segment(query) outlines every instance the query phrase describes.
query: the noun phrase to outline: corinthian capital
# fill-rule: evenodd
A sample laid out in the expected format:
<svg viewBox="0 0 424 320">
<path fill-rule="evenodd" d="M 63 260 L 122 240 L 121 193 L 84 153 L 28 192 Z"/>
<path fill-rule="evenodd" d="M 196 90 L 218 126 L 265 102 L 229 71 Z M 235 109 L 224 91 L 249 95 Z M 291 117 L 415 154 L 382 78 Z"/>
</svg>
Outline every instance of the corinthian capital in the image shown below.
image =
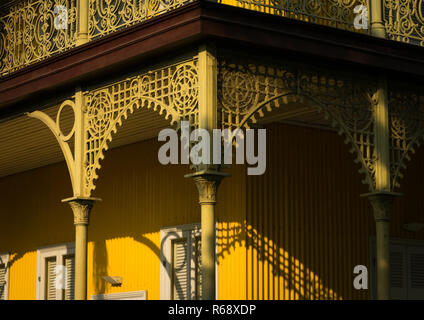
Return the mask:
<svg viewBox="0 0 424 320">
<path fill-rule="evenodd" d="M 192 174 L 187 175 L 184 177 L 192 177 L 197 187 L 199 194 L 199 204 L 216 204 L 217 191 L 221 181 L 225 176 L 229 176 L 229 174 L 217 171 L 210 171 L 206 170 L 202 171 Z"/>
<path fill-rule="evenodd" d="M 393 201 L 395 197 L 402 194 L 390 192 L 382 192 L 378 192 L 365 194 L 360 196 L 367 197 L 368 198 L 373 208 L 375 221 L 390 221 L 390 214 L 392 206 Z"/>
<path fill-rule="evenodd" d="M 62 200 L 62 202 L 64 202 L 69 203 L 74 215 L 74 225 L 89 225 L 89 221 L 90 213 L 95 201 L 99 201 L 101 199 L 93 198 L 89 198 L 73 197 L 75 198 L 71 198 Z"/>
</svg>

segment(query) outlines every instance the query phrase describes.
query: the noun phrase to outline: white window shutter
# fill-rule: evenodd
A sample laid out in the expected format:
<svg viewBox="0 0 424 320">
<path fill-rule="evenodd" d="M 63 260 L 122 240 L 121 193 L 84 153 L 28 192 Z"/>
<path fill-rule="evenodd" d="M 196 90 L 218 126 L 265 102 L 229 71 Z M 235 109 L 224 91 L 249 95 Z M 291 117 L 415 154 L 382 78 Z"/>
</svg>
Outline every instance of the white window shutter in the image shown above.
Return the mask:
<svg viewBox="0 0 424 320">
<path fill-rule="evenodd" d="M 406 277 L 407 271 L 406 250 L 405 246 L 401 245 L 390 245 L 390 266 L 391 294 L 391 298 L 397 300 L 407 299 L 407 281 Z"/>
<path fill-rule="evenodd" d="M 0 264 L 0 300 L 5 300 L 6 283 L 6 265 L 4 264 Z"/>
<path fill-rule="evenodd" d="M 47 258 L 46 261 L 46 300 L 56 300 L 56 288 L 55 284 L 56 272 L 56 257 L 51 257 L 53 258 Z"/>
<path fill-rule="evenodd" d="M 188 224 L 160 230 L 161 232 L 161 299 L 190 300 L 201 299 L 202 295 L 201 252 L 201 232 L 199 224 Z"/>
<path fill-rule="evenodd" d="M 173 291 L 172 299 L 177 300 L 187 300 L 189 291 L 189 279 L 188 256 L 188 243 L 187 238 L 178 239 L 172 240 L 172 293 Z"/>
<path fill-rule="evenodd" d="M 408 252 L 407 256 L 408 260 L 408 275 L 409 273 L 408 282 L 408 299 L 424 299 L 424 247 L 412 246 L 408 248 Z"/>
<path fill-rule="evenodd" d="M 75 262 L 74 255 L 64 256 L 64 263 L 66 270 L 66 286 L 64 295 L 64 299 L 67 300 L 74 300 L 75 279 Z"/>
</svg>

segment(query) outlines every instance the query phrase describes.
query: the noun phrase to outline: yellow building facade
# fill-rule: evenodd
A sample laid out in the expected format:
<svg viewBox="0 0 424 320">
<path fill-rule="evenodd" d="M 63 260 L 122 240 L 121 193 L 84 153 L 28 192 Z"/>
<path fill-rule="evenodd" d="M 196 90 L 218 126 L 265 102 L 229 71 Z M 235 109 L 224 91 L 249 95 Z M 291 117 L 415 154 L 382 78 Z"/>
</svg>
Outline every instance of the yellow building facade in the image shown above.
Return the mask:
<svg viewBox="0 0 424 320">
<path fill-rule="evenodd" d="M 313 7 L 307 0 L 299 9 L 263 2 L 232 1 L 224 4 L 207 1 L 179 1 L 126 11 L 127 3 L 89 0 L 48 2 L 29 0 L 1 7 L 0 128 L 0 286 L 3 299 L 206 299 L 293 300 L 304 299 L 424 299 L 424 205 L 420 187 L 424 169 L 424 150 L 418 146 L 424 137 L 424 116 L 422 35 L 418 29 L 403 31 L 393 20 L 402 8 L 390 6 L 391 1 L 333 1 Z M 188 121 L 191 129 L 266 129 L 266 171 L 262 176 L 247 175 L 248 164 L 216 165 L 161 164 L 158 160 L 160 130 L 167 128 L 181 129 L 181 121 Z M 51 26 L 55 4 L 68 8 L 68 29 L 23 33 L 27 22 L 38 24 L 37 9 L 46 8 Z M 353 28 L 355 6 L 368 10 L 369 31 Z M 355 288 L 356 266 L 365 267 L 366 288 Z M 12 35 L 21 34 L 26 41 L 20 42 Z M 418 24 L 414 11 L 408 17 Z"/>
<path fill-rule="evenodd" d="M 246 176 L 245 166 L 236 166 L 231 170 L 232 176 L 223 182 L 218 195 L 217 224 L 218 299 L 369 299 L 371 292 L 364 290 L 358 291 L 353 286 L 353 267 L 361 263 L 371 270 L 370 241 L 376 235 L 371 208 L 367 200 L 355 196 L 365 191 L 352 158 L 341 138 L 333 132 L 290 125 L 278 124 L 267 129 L 269 134 L 267 173 L 262 177 Z M 153 139 L 110 150 L 103 166 L 104 173 L 95 192 L 105 199 L 93 209 L 88 241 L 88 296 L 107 293 L 146 290 L 149 299 L 160 299 L 160 230 L 167 227 L 200 222 L 199 208 L 196 202 L 196 189 L 190 180 L 182 178 L 188 169 L 184 166 L 162 166 L 157 161 L 157 152 L 161 144 Z M 53 199 L 64 198 L 71 192 L 65 164 L 61 163 L 13 175 L 1 180 L 1 192 L 8 201 L 2 203 L 3 221 L 8 226 L 1 235 L 1 252 L 10 252 L 10 270 L 9 299 L 36 299 L 36 284 L 37 248 L 75 241 L 71 213 L 68 207 Z M 419 187 L 424 154 L 419 151 L 409 168 L 401 190 L 405 195 L 396 200 L 392 216 L 391 237 L 424 241 L 422 232 L 412 233 L 401 228 L 405 223 L 422 219 L 423 204 L 420 199 Z M 122 276 L 122 287 L 113 287 L 101 278 L 107 274 Z M 287 153 L 294 155 L 283 162 Z"/>
</svg>

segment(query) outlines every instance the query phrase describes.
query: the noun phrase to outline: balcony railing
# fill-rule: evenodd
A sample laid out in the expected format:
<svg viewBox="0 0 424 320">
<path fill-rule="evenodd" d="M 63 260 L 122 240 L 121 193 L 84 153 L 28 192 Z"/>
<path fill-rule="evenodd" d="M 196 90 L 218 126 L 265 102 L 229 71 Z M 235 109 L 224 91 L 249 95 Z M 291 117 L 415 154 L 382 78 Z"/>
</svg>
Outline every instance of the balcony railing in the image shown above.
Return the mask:
<svg viewBox="0 0 424 320">
<path fill-rule="evenodd" d="M 35 0 L 21 2 L 11 7 L 8 13 L 0 18 L 0 75 L 5 75 L 53 55 L 64 51 L 75 46 L 76 35 L 77 31 L 77 0 L 68 0 L 58 1 L 61 5 L 66 6 L 68 19 L 66 27 L 61 29 L 54 27 L 54 22 L 59 13 L 55 14 L 54 9 L 54 1 Z"/>
<path fill-rule="evenodd" d="M 21 0 L 9 0 L 10 6 L 0 5 L 0 76 L 7 75 L 34 63 L 65 51 L 82 43 L 96 39 L 121 29 L 146 20 L 198 0 Z M 265 13 L 322 25 L 358 32 L 369 33 L 369 30 L 358 29 L 353 26 L 357 14 L 354 9 L 361 5 L 367 7 L 370 14 L 370 3 L 381 6 L 383 14 L 381 19 L 389 39 L 424 46 L 424 0 L 207 0 Z M 80 9 L 83 3 L 88 12 L 86 19 L 86 34 L 82 42 L 81 33 L 80 12 L 87 12 Z M 64 23 L 61 9 L 66 7 L 67 19 Z"/>
<path fill-rule="evenodd" d="M 386 31 L 388 38 L 393 40 L 400 41 L 417 45 L 424 46 L 424 0 L 383 0 L 384 4 L 384 19 Z"/>
<path fill-rule="evenodd" d="M 130 26 L 175 9 L 193 1 L 194 0 L 146 0 L 142 1 L 138 0 L 89 0 L 89 40 L 94 39 L 110 33 L 125 27 Z"/>
<path fill-rule="evenodd" d="M 280 0 L 219 0 L 220 3 L 234 6 L 284 17 L 338 28 L 354 31 L 364 32 L 354 28 L 354 23 L 355 15 L 354 11 L 355 7 L 362 5 L 368 7 L 368 0 Z"/>
</svg>

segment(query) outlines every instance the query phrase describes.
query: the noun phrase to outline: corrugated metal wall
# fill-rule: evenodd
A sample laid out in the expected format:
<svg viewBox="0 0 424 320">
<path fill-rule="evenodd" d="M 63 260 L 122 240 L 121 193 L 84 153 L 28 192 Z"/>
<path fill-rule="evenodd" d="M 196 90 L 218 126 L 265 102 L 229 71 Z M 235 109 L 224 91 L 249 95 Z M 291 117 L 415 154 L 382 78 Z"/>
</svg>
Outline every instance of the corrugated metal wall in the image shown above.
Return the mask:
<svg viewBox="0 0 424 320">
<path fill-rule="evenodd" d="M 261 177 L 250 176 L 247 180 L 247 293 L 248 299 L 365 299 L 371 297 L 367 291 L 358 291 L 353 288 L 353 270 L 356 265 L 366 265 L 370 271 L 369 254 L 369 235 L 376 234 L 371 207 L 366 199 L 358 196 L 368 191 L 357 171 L 359 167 L 353 163 L 354 156 L 348 153 L 349 148 L 343 144 L 343 138 L 331 131 L 319 131 L 310 128 L 280 125 L 270 125 L 267 132 L 267 172 Z M 393 212 L 392 237 L 423 238 L 423 232 L 413 235 L 402 231 L 401 227 L 405 221 L 424 221 L 423 210 L 424 203 L 420 201 L 418 172 L 424 174 L 424 153 L 420 152 L 410 168 L 403 189 L 409 193 L 396 201 Z"/>
<path fill-rule="evenodd" d="M 370 205 L 358 195 L 366 191 L 343 139 L 334 133 L 307 128 L 282 125 L 273 125 L 268 128 L 268 158 L 266 175 L 259 177 L 246 177 L 246 167 L 238 166 L 231 170 L 232 177 L 224 180 L 219 190 L 217 210 L 218 222 L 219 299 L 369 298 L 369 293 L 352 290 L 353 267 L 358 264 L 369 265 L 369 235 L 375 233 Z M 157 160 L 158 142 L 151 140 L 107 151 L 95 195 L 104 199 L 93 208 L 89 230 L 88 295 L 139 290 L 148 290 L 148 299 L 158 299 L 160 295 L 159 264 L 160 228 L 201 221 L 196 187 L 192 181 L 182 177 L 190 170 L 185 166 L 161 166 Z M 65 164 L 61 163 L 0 179 L 0 227 L 0 252 L 11 252 L 12 265 L 9 295 L 10 299 L 35 299 L 36 275 L 36 251 L 39 247 L 73 241 L 74 235 L 72 211 L 59 201 L 72 195 Z M 424 152 L 416 154 L 402 183 L 405 196 L 397 200 L 393 215 L 392 236 L 423 239 L 423 232 L 416 234 L 402 232 L 400 227 L 404 222 L 423 221 L 423 207 L 420 182 L 424 164 Z M 123 277 L 123 287 L 112 287 L 100 278 L 105 274 Z"/>
</svg>

